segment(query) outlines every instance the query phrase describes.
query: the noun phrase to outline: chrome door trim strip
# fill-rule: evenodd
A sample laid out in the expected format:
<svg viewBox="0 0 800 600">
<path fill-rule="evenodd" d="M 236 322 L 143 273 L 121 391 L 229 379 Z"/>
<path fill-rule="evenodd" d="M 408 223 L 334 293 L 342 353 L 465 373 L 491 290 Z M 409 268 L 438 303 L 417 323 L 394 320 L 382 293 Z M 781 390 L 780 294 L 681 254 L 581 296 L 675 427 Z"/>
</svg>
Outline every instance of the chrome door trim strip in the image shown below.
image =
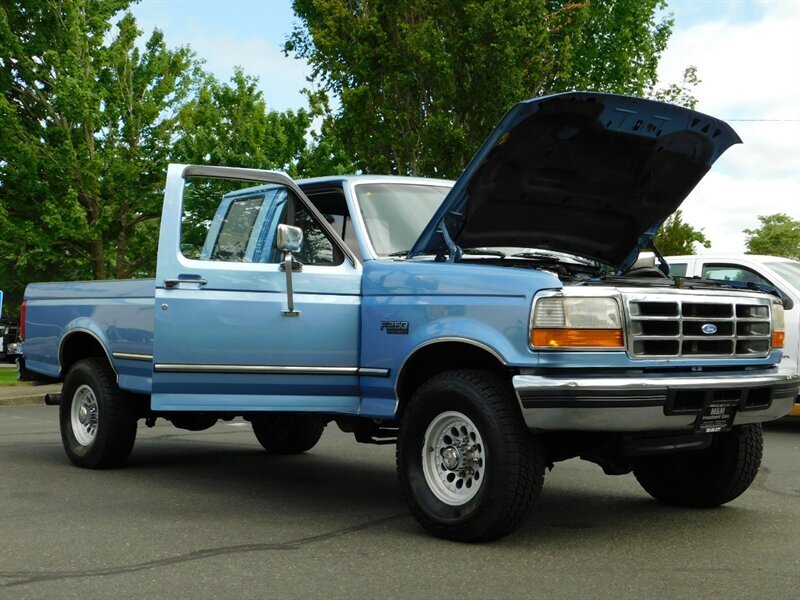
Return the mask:
<svg viewBox="0 0 800 600">
<path fill-rule="evenodd" d="M 153 360 L 153 355 L 131 353 L 117 352 L 112 353 L 113 358 L 123 360 L 143 361 L 150 362 Z"/>
<path fill-rule="evenodd" d="M 389 377 L 390 373 L 390 369 L 372 368 L 360 367 L 358 370 L 358 374 L 362 376 L 385 377 Z"/>
<path fill-rule="evenodd" d="M 261 365 L 231 365 L 209 364 L 184 364 L 158 363 L 154 366 L 154 372 L 191 373 L 257 374 L 311 375 L 358 375 L 380 377 L 389 377 L 389 369 L 380 369 L 353 367 L 313 366 L 283 366 Z"/>
</svg>

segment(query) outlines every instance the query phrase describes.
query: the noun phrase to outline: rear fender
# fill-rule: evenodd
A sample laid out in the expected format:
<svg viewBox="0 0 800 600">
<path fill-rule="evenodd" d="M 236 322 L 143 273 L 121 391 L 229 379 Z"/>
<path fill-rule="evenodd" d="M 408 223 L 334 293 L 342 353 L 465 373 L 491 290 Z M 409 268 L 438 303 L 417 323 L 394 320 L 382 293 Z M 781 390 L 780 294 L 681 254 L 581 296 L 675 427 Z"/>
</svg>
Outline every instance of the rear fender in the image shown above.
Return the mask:
<svg viewBox="0 0 800 600">
<path fill-rule="evenodd" d="M 65 327 L 60 342 L 58 355 L 60 376 L 64 377 L 71 366 L 78 360 L 92 356 L 104 356 L 118 378 L 118 374 L 109 351 L 109 343 L 105 334 L 95 322 L 85 317 L 81 317 L 74 320 Z M 102 353 L 98 354 L 98 346 Z"/>
</svg>

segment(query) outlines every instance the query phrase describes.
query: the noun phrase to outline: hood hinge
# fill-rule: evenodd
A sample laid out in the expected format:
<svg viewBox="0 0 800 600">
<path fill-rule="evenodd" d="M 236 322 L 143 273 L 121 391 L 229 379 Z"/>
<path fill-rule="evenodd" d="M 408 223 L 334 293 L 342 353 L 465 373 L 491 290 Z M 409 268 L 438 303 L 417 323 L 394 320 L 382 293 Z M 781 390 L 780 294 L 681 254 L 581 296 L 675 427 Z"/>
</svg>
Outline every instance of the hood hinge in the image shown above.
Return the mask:
<svg viewBox="0 0 800 600">
<path fill-rule="evenodd" d="M 446 262 L 459 262 L 463 253 L 461 248 L 455 243 L 450 235 L 445 223 L 445 219 L 444 217 L 440 223 L 439 229 L 447 246 L 449 254 Z M 444 261 L 444 255 L 440 253 L 436 255 L 436 260 L 440 262 Z"/>
</svg>

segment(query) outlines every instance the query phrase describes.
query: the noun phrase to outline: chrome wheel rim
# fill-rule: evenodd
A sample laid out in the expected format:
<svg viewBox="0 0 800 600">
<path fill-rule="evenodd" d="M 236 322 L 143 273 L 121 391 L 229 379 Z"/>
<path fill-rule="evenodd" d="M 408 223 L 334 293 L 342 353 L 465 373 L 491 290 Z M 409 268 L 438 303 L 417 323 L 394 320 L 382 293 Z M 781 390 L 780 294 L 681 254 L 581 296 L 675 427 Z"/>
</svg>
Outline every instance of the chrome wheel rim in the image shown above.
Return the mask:
<svg viewBox="0 0 800 600">
<path fill-rule="evenodd" d="M 70 413 L 72 431 L 77 442 L 83 446 L 90 446 L 94 441 L 97 435 L 98 415 L 98 403 L 94 392 L 90 386 L 84 384 L 78 387 L 73 396 Z"/>
<path fill-rule="evenodd" d="M 479 430 L 467 416 L 459 412 L 450 411 L 438 415 L 429 425 L 425 433 L 422 454 L 422 466 L 425 479 L 429 488 L 437 498 L 448 505 L 457 506 L 465 504 L 477 495 L 485 478 L 487 453 Z"/>
</svg>

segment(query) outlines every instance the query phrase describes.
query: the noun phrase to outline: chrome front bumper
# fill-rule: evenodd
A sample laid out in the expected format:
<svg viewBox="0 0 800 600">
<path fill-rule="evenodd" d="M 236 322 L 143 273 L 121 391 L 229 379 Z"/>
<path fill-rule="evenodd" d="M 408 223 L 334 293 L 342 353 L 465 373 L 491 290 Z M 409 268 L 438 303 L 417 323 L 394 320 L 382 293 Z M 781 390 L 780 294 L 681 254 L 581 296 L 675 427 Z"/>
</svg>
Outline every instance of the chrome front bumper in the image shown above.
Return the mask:
<svg viewBox="0 0 800 600">
<path fill-rule="evenodd" d="M 647 376 L 640 373 L 627 376 L 567 376 L 523 373 L 513 377 L 513 384 L 527 427 L 536 430 L 567 430 L 621 432 L 671 430 L 693 430 L 705 403 L 720 397 L 738 399 L 738 405 L 734 425 L 753 423 L 777 419 L 789 413 L 800 391 L 800 375 L 789 371 L 770 370 L 756 372 L 706 373 Z"/>
</svg>

